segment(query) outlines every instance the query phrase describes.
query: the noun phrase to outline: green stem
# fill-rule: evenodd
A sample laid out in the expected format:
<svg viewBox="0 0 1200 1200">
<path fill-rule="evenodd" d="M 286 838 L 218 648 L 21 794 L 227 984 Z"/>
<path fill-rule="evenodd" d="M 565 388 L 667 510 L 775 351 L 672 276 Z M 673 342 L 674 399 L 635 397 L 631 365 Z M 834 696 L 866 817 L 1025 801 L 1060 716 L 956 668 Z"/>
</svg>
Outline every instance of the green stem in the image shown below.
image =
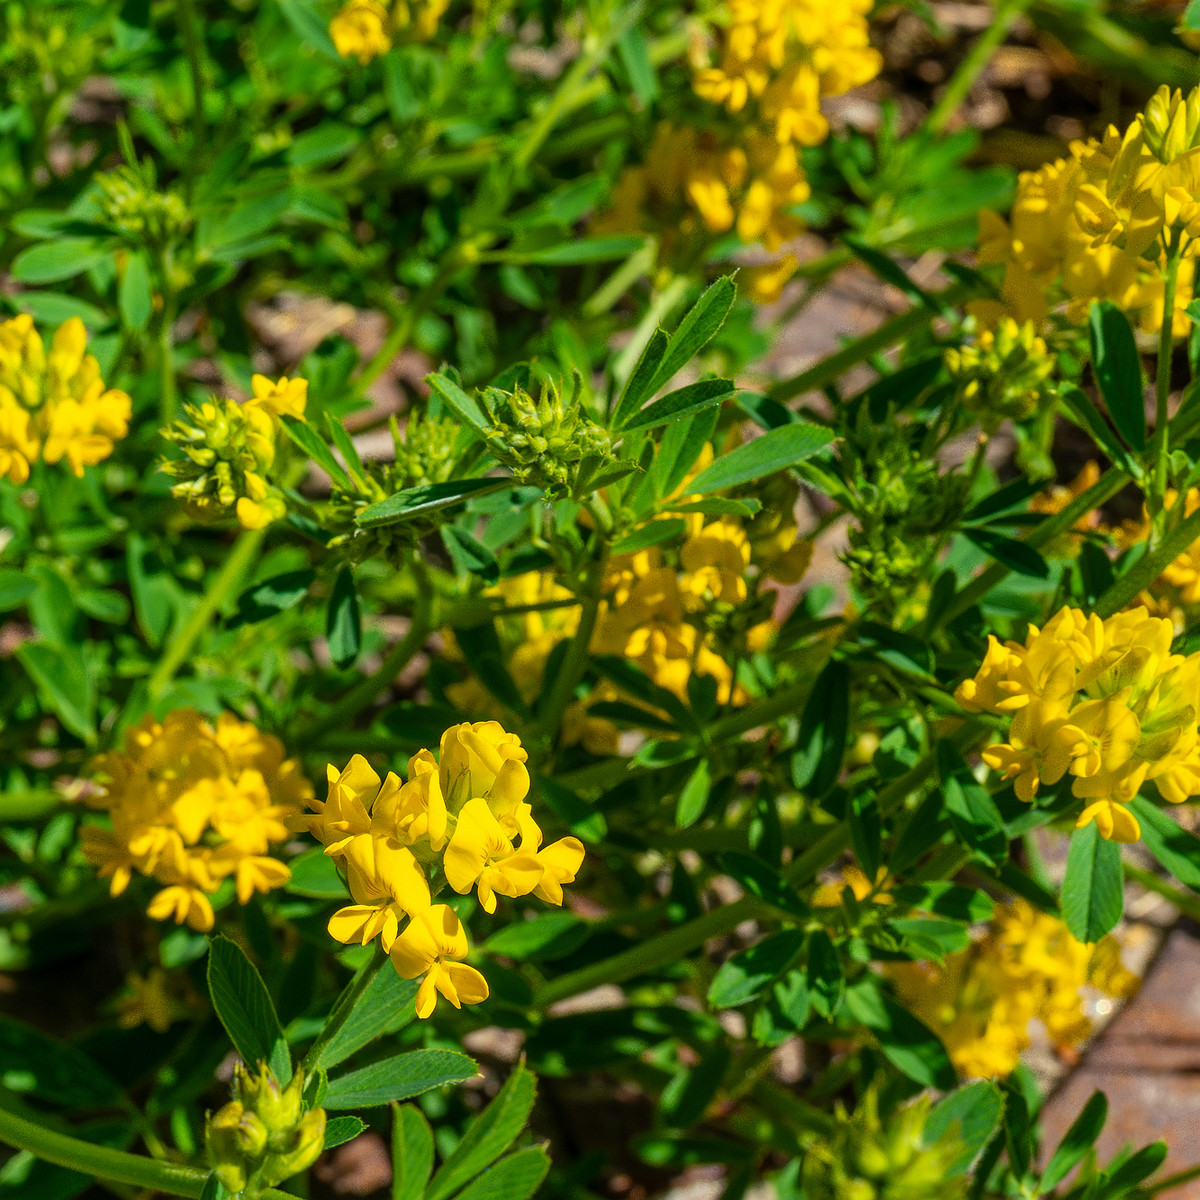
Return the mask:
<svg viewBox="0 0 1200 1200">
<path fill-rule="evenodd" d="M 306 1076 L 319 1067 L 323 1055 L 377 975 L 384 963 L 388 961 L 388 956 L 383 950 L 381 942 L 375 941 L 373 957 L 365 963 L 339 996 L 318 1036 L 303 1059 L 302 1068 Z"/>
<path fill-rule="evenodd" d="M 258 553 L 266 533 L 265 529 L 243 531 L 199 603 L 185 624 L 172 638 L 149 679 L 149 692 L 152 699 L 160 695 L 190 653 L 196 641 L 233 588 L 237 586 Z"/>
<path fill-rule="evenodd" d="M 330 730 L 348 726 L 352 720 L 390 686 L 422 647 L 430 632 L 429 611 L 427 601 L 414 615 L 409 629 L 403 638 L 391 647 L 374 673 L 365 677 L 351 689 L 319 719 L 304 727 L 298 738 L 298 743 L 308 743 Z"/>
<path fill-rule="evenodd" d="M 563 658 L 557 675 L 539 707 L 540 711 L 536 731 L 546 734 L 560 726 L 564 712 L 571 702 L 574 691 L 586 669 L 588 656 L 602 598 L 604 578 L 608 560 L 607 545 L 603 553 L 589 566 L 579 618 L 579 623 Z"/>
<path fill-rule="evenodd" d="M 48 1129 L 42 1124 L 27 1120 L 0 1107 L 0 1142 L 29 1153 L 42 1160 L 74 1170 L 90 1178 L 109 1181 L 176 1196 L 200 1198 L 210 1174 L 205 1170 L 166 1162 L 96 1144 Z M 270 1188 L 264 1195 L 264 1200 L 289 1200 L 285 1192 Z"/>
<path fill-rule="evenodd" d="M 1173 323 L 1178 272 L 1181 254 L 1172 246 L 1168 251 L 1167 269 L 1164 279 L 1163 309 L 1156 368 L 1156 421 L 1153 445 L 1154 463 L 1154 488 L 1149 510 L 1155 514 L 1155 526 L 1161 529 L 1164 497 L 1166 493 L 1169 450 L 1169 425 L 1168 408 L 1173 350 Z"/>
<path fill-rule="evenodd" d="M 975 42 L 926 118 L 923 129 L 937 135 L 943 131 L 999 47 L 1003 43 L 1017 18 L 1028 6 L 1031 0 L 1012 0 L 1008 3 L 998 5 L 994 20 Z"/>
<path fill-rule="evenodd" d="M 880 325 L 870 333 L 856 340 L 792 378 L 775 383 L 768 391 L 770 398 L 782 403 L 808 392 L 819 390 L 834 381 L 852 367 L 925 327 L 931 319 L 931 311 L 923 305 L 919 305 Z M 935 297 L 941 308 L 951 307 L 974 293 L 974 289 L 964 284 L 954 284 Z"/>
<path fill-rule="evenodd" d="M 1145 554 L 1100 596 L 1093 607 L 1093 611 L 1103 618 L 1107 618 L 1125 607 L 1156 580 L 1162 572 L 1200 536 L 1200 509 L 1182 521 L 1154 550 Z"/>
</svg>

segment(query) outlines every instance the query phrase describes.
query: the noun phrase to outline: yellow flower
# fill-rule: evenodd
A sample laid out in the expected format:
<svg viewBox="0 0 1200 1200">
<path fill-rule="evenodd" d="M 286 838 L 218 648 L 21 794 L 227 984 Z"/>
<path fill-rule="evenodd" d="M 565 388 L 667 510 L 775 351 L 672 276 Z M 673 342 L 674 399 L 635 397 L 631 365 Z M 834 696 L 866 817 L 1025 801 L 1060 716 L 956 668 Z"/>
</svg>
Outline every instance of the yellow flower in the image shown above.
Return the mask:
<svg viewBox="0 0 1200 1200">
<path fill-rule="evenodd" d="M 533 853 L 516 848 L 506 835 L 484 799 L 469 800 L 458 816 L 456 827 L 445 853 L 444 866 L 447 882 L 462 895 L 477 887 L 479 901 L 486 912 L 493 913 L 496 907 L 495 892 L 510 897 L 527 895 L 537 888 L 544 870 Z"/>
<path fill-rule="evenodd" d="M 433 1013 L 438 992 L 457 1009 L 462 1003 L 475 1004 L 487 999 L 489 992 L 487 982 L 479 972 L 461 961 L 468 953 L 466 934 L 457 915 L 447 905 L 434 905 L 414 917 L 392 945 L 390 955 L 396 970 L 402 978 L 411 979 L 424 975 L 416 999 L 417 1017 L 426 1018 Z"/>
<path fill-rule="evenodd" d="M 413 917 L 429 907 L 431 898 L 425 873 L 410 850 L 391 839 L 362 834 L 354 837 L 342 847 L 341 860 L 354 904 L 340 909 L 329 919 L 328 930 L 331 936 L 343 943 L 357 942 L 365 946 L 376 936 L 380 936 L 383 949 L 389 952 L 397 935 L 401 916 Z"/>
<path fill-rule="evenodd" d="M 982 760 L 1014 782 L 1018 798 L 1030 802 L 1041 784 L 1055 785 L 1068 773 L 1074 777 L 1073 794 L 1087 802 L 1077 822 L 1079 828 L 1095 821 L 1103 837 L 1126 843 L 1140 837 L 1138 822 L 1124 807 L 1147 779 L 1153 779 L 1162 797 L 1175 804 L 1200 793 L 1200 653 L 1184 658 L 1169 651 L 1174 634 L 1172 623 L 1136 607 L 1104 620 L 1064 607 L 1041 630 L 1031 625 L 1024 645 L 989 638 L 988 652 L 975 678 L 963 682 L 954 694 L 965 709 L 1013 716 L 1008 742 L 987 747 Z"/>
<path fill-rule="evenodd" d="M 1090 1034 L 1092 1028 L 1083 1010 L 1081 989 L 1090 984 L 1113 996 L 1126 997 L 1135 992 L 1138 980 L 1121 966 L 1119 944 L 1109 936 L 1093 947 L 1076 942 L 1062 921 L 1039 912 L 1020 899 L 998 909 L 987 931 L 968 949 L 947 957 L 943 963 L 905 963 L 888 966 L 887 973 L 904 1003 L 939 1035 L 959 1072 L 965 1076 L 1000 1077 L 1008 1074 L 1017 1066 L 1021 1052 L 1031 1044 L 1030 1023 L 1041 1020 L 1055 1045 L 1076 1046 Z"/>
<path fill-rule="evenodd" d="M 170 972 L 159 966 L 154 966 L 144 975 L 130 973 L 126 980 L 127 991 L 117 1002 L 118 1023 L 123 1028 L 130 1029 L 145 1024 L 158 1033 L 165 1033 L 174 1022 L 190 1015 L 198 1008 L 203 1008 L 183 972 Z"/>
<path fill-rule="evenodd" d="M 260 374 L 251 376 L 254 401 L 280 416 L 287 415 L 298 419 L 304 416 L 307 400 L 308 382 L 302 378 L 289 378 L 285 376 L 275 382 Z"/>
<path fill-rule="evenodd" d="M 131 415 L 131 399 L 124 391 L 106 388 L 95 357 L 86 353 L 87 333 L 80 318 L 70 318 L 56 331 L 48 354 L 30 316 L 24 314 L 0 324 L 0 473 L 18 484 L 28 480 L 32 464 L 40 458 L 51 465 L 65 459 L 75 475 L 82 476 L 86 467 L 110 457 L 116 441 L 126 436 Z"/>
<path fill-rule="evenodd" d="M 379 0 L 349 0 L 330 21 L 329 34 L 339 55 L 356 58 L 364 65 L 389 51 L 392 44 L 387 10 Z"/>
<path fill-rule="evenodd" d="M 101 785 L 85 802 L 109 815 L 111 829 L 86 824 L 81 831 L 84 854 L 110 882 L 114 896 L 125 890 L 136 872 L 166 885 L 150 900 L 149 915 L 208 930 L 215 920 L 210 897 L 224 879 L 233 878 L 240 903 L 289 882 L 290 869 L 270 854 L 271 846 L 287 839 L 290 824 L 312 793 L 295 759 L 287 759 L 281 742 L 227 713 L 212 725 L 193 709 L 176 709 L 160 722 L 150 715 L 126 733 L 124 749 L 98 756 L 91 768 Z"/>
</svg>

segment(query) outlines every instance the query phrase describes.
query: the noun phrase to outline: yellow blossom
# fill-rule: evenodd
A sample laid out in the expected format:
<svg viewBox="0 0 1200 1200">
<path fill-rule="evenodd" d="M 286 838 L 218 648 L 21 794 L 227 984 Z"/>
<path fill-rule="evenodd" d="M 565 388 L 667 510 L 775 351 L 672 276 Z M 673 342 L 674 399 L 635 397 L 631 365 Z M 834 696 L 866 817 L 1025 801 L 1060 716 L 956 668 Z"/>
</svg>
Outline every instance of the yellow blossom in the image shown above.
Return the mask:
<svg viewBox="0 0 1200 1200">
<path fill-rule="evenodd" d="M 65 460 L 74 474 L 82 476 L 85 468 L 111 456 L 115 442 L 126 436 L 131 415 L 131 399 L 124 391 L 106 388 L 95 357 L 86 353 L 87 333 L 80 318 L 72 317 L 57 329 L 48 353 L 30 316 L 23 314 L 0 324 L 0 473 L 15 483 L 25 483 L 37 458 L 51 464 Z"/>
<path fill-rule="evenodd" d="M 457 915 L 447 905 L 435 905 L 414 917 L 392 945 L 390 953 L 393 964 L 402 978 L 410 979 L 425 975 L 415 999 L 418 1018 L 426 1018 L 433 1013 L 438 992 L 455 1007 L 483 1002 L 489 995 L 488 983 L 479 972 L 461 961 L 468 953 L 466 934 Z"/>
<path fill-rule="evenodd" d="M 198 998 L 191 989 L 186 975 L 178 971 L 170 972 L 159 966 L 153 966 L 145 975 L 130 973 L 126 980 L 126 994 L 120 997 L 117 1003 L 118 1022 L 122 1028 L 130 1029 L 145 1024 L 158 1033 L 166 1033 L 173 1023 L 192 1014 L 200 1005 Z"/>
<path fill-rule="evenodd" d="M 1000 1077 L 1008 1075 L 1018 1064 L 1021 1052 L 1031 1044 L 1030 1023 L 1041 1020 L 1056 1046 L 1075 1047 L 1092 1032 L 1084 1011 L 1081 990 L 1089 985 L 1121 998 L 1135 992 L 1138 980 L 1121 966 L 1119 944 L 1109 936 L 1093 947 L 1076 942 L 1062 921 L 1039 912 L 1021 899 L 998 909 L 986 932 L 967 949 L 946 958 L 943 963 L 908 963 L 891 965 L 886 969 L 904 1003 L 939 1035 L 958 1071 L 965 1076 Z"/>
<path fill-rule="evenodd" d="M 1080 828 L 1094 821 L 1103 837 L 1128 843 L 1141 836 L 1137 821 L 1125 807 L 1146 780 L 1153 780 L 1161 796 L 1175 804 L 1200 793 L 1200 653 L 1185 657 L 1171 653 L 1173 624 L 1137 607 L 1104 619 L 1065 607 L 1040 629 L 1031 625 L 1024 643 L 990 641 L 977 676 L 962 683 L 954 694 L 965 709 L 1012 716 L 1008 742 L 994 744 L 983 751 L 983 761 L 1013 781 L 1018 798 L 1031 802 L 1041 784 L 1053 786 L 1070 773 L 1073 795 L 1087 802 L 1077 822 Z"/>
<path fill-rule="evenodd" d="M 227 713 L 211 724 L 192 708 L 174 710 L 160 722 L 148 716 L 126 733 L 124 749 L 101 755 L 91 765 L 101 787 L 85 798 L 91 807 L 108 812 L 110 828 L 87 824 L 82 829 L 83 851 L 102 876 L 110 878 L 113 895 L 123 893 L 135 873 L 150 876 L 165 886 L 150 900 L 149 915 L 208 930 L 214 923 L 211 895 L 225 879 L 233 878 L 240 903 L 285 884 L 291 876 L 287 866 L 271 855 L 271 847 L 288 837 L 288 823 L 312 794 L 296 759 L 287 759 L 281 742 Z"/>
<path fill-rule="evenodd" d="M 274 382 L 262 375 L 256 373 L 252 378 L 253 400 L 279 416 L 287 415 L 298 419 L 304 416 L 307 400 L 308 381 L 302 378 L 290 378 L 285 376 Z"/>
<path fill-rule="evenodd" d="M 356 58 L 363 65 L 388 52 L 392 46 L 387 8 L 377 0 L 349 0 L 330 21 L 329 34 L 339 55 Z"/>
</svg>

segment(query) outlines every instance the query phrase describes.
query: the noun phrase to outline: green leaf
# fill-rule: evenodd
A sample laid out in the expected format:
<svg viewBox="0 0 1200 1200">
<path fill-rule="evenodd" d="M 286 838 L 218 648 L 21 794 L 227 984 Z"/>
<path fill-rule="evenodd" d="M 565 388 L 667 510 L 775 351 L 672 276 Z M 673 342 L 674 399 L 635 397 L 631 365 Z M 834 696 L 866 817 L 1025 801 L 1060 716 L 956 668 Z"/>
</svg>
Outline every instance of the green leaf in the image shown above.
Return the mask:
<svg viewBox="0 0 1200 1200">
<path fill-rule="evenodd" d="M 168 634 L 175 612 L 175 590 L 173 582 L 158 554 L 151 550 L 141 534 L 131 533 L 126 541 L 126 568 L 136 619 L 143 635 L 152 648 L 157 648 Z"/>
<path fill-rule="evenodd" d="M 1093 302 L 1089 315 L 1089 328 L 1094 372 L 1114 424 L 1125 440 L 1134 449 L 1141 452 L 1145 447 L 1145 399 L 1140 356 L 1132 328 L 1123 310 L 1106 300 Z"/>
<path fill-rule="evenodd" d="M 888 889 L 896 905 L 911 907 L 952 919 L 975 923 L 991 919 L 994 912 L 994 903 L 990 896 L 981 890 L 943 881 L 935 881 L 929 883 L 905 885 Z"/>
<path fill-rule="evenodd" d="M 368 507 L 356 516 L 356 524 L 363 528 L 372 528 L 427 515 L 464 502 L 467 498 L 501 490 L 512 486 L 511 479 L 478 478 L 418 486 L 402 490 Z"/>
<path fill-rule="evenodd" d="M 1044 1193 L 1052 1191 L 1083 1158 L 1099 1137 L 1106 1121 L 1108 1109 L 1107 1098 L 1103 1092 L 1095 1090 L 1054 1152 L 1039 1181 L 1038 1191 Z"/>
<path fill-rule="evenodd" d="M 747 498 L 736 500 L 725 498 L 709 498 L 692 502 L 664 505 L 664 510 L 676 513 L 699 513 L 709 516 L 735 516 L 752 519 L 762 507 L 759 501 Z"/>
<path fill-rule="evenodd" d="M 555 911 L 541 913 L 530 919 L 513 921 L 490 936 L 483 946 L 490 953 L 524 961 L 551 961 L 571 953 L 585 941 L 591 932 L 589 924 L 568 912 Z"/>
<path fill-rule="evenodd" d="M 632 414 L 621 429 L 622 435 L 652 428 L 690 416 L 719 404 L 734 393 L 736 387 L 731 381 L 723 379 L 709 379 L 698 381 L 672 392 L 654 401 L 645 408 Z"/>
<path fill-rule="evenodd" d="M 36 685 L 46 707 L 57 715 L 64 727 L 90 744 L 96 737 L 95 714 L 97 701 L 95 676 L 88 668 L 81 649 L 76 646 L 63 647 L 42 641 L 24 643 L 16 649 L 16 656 Z"/>
<path fill-rule="evenodd" d="M 349 899 L 349 894 L 345 884 L 338 873 L 335 860 L 324 853 L 324 849 L 318 846 L 304 852 L 290 863 L 291 877 L 286 886 L 286 890 L 293 894 L 319 899 Z"/>
<path fill-rule="evenodd" d="M 878 873 L 881 848 L 882 830 L 880 815 L 874 794 L 868 790 L 859 790 L 850 797 L 847 806 L 851 847 L 861 867 L 868 879 L 874 879 Z"/>
<path fill-rule="evenodd" d="M 291 1057 L 273 1003 L 258 971 L 238 945 L 222 934 L 211 938 L 207 971 L 208 985 L 214 1009 L 239 1054 L 250 1068 L 263 1061 L 272 1069 L 281 1084 L 286 1085 L 292 1077 Z"/>
<path fill-rule="evenodd" d="M 242 592 L 236 601 L 237 613 L 229 622 L 230 628 L 262 621 L 298 605 L 307 595 L 317 573 L 307 568 L 273 576 Z"/>
<path fill-rule="evenodd" d="M 355 491 L 354 485 L 347 473 L 337 461 L 329 447 L 321 437 L 304 420 L 285 415 L 281 419 L 283 427 L 293 442 L 327 473 L 332 480 L 351 492 Z"/>
<path fill-rule="evenodd" d="M 373 1107 L 412 1097 L 436 1087 L 469 1079 L 478 1073 L 477 1065 L 465 1054 L 448 1050 L 418 1050 L 396 1055 L 331 1080 L 323 1102 L 325 1108 L 334 1110 Z"/>
<path fill-rule="evenodd" d="M 835 784 L 840 773 L 849 730 L 849 670 L 843 662 L 831 661 L 821 670 L 803 710 L 796 747 L 791 760 L 791 775 L 795 786 L 815 798 L 823 797 Z"/>
<path fill-rule="evenodd" d="M 12 277 L 20 283 L 40 284 L 60 281 L 73 278 L 111 257 L 111 251 L 91 238 L 62 238 L 32 246 L 18 254 L 11 267 Z"/>
<path fill-rule="evenodd" d="M 724 276 L 713 283 L 684 317 L 676 331 L 671 337 L 669 345 L 644 395 L 653 395 L 702 350 L 721 328 L 736 298 L 736 289 L 731 276 Z"/>
<path fill-rule="evenodd" d="M 928 294 L 911 280 L 903 269 L 886 255 L 856 238 L 843 234 L 843 243 L 867 266 L 882 280 L 893 285 L 915 303 L 924 304 L 935 312 L 939 311 L 939 306 Z"/>
<path fill-rule="evenodd" d="M 950 1090 L 957 1084 L 957 1075 L 941 1042 L 927 1026 L 891 997 L 881 991 L 876 980 L 861 982 L 847 991 L 845 1003 L 852 1017 L 875 1035 L 886 1058 L 903 1074 L 922 1086 Z"/>
<path fill-rule="evenodd" d="M 708 802 L 711 786 L 711 774 L 708 759 L 701 759 L 679 793 L 676 810 L 676 825 L 680 828 L 688 828 L 702 816 Z"/>
<path fill-rule="evenodd" d="M 1004 1096 L 998 1087 L 990 1081 L 982 1080 L 956 1089 L 930 1109 L 922 1137 L 926 1146 L 933 1145 L 957 1126 L 957 1140 L 961 1148 L 959 1159 L 946 1165 L 946 1175 L 953 1176 L 964 1173 L 999 1125 L 1004 1112 Z"/>
<path fill-rule="evenodd" d="M 501 1160 L 478 1177 L 458 1194 L 457 1200 L 528 1200 L 537 1190 L 549 1169 L 550 1162 L 544 1150 L 539 1147 L 526 1147 Z"/>
<path fill-rule="evenodd" d="M 1183 828 L 1166 812 L 1160 809 L 1151 801 L 1141 796 L 1135 796 L 1128 806 L 1138 820 L 1141 830 L 1141 840 L 1156 860 L 1180 882 L 1190 889 L 1200 892 L 1200 838 Z"/>
<path fill-rule="evenodd" d="M 699 1062 L 694 1065 L 682 1067 L 663 1089 L 658 1106 L 658 1114 L 663 1124 L 669 1128 L 686 1129 L 699 1122 L 715 1098 L 728 1069 L 731 1057 L 729 1046 L 725 1041 L 720 1041 L 706 1048 Z"/>
<path fill-rule="evenodd" d="M 499 579 L 500 567 L 493 553 L 468 531 L 459 526 L 447 524 L 441 528 L 441 536 L 447 551 L 456 568 L 463 573 L 476 575 L 491 585 Z"/>
<path fill-rule="evenodd" d="M 1058 386 L 1058 395 L 1077 424 L 1091 434 L 1096 443 L 1110 459 L 1133 475 L 1139 474 L 1139 470 L 1129 452 L 1112 430 L 1087 394 L 1074 384 L 1064 383 Z"/>
<path fill-rule="evenodd" d="M 655 498 L 672 496 L 680 487 L 705 447 L 712 439 L 720 413 L 715 407 L 698 413 L 689 420 L 671 424 L 661 438 L 649 475 Z"/>
<path fill-rule="evenodd" d="M 668 349 L 670 338 L 661 328 L 656 328 L 649 339 L 616 402 L 612 417 L 612 428 L 618 429 L 637 412 L 656 389 L 651 386 Z"/>
<path fill-rule="evenodd" d="M 366 490 L 366 481 L 363 463 L 352 439 L 342 423 L 328 412 L 324 412 L 324 422 L 327 433 L 333 444 L 340 453 L 355 484 L 362 490 Z"/>
<path fill-rule="evenodd" d="M 1064 920 L 1077 941 L 1090 944 L 1098 941 L 1115 927 L 1123 912 L 1123 879 L 1120 844 L 1101 838 L 1096 822 L 1074 831 L 1069 846 L 1065 877 L 1062 885 L 1060 902 Z"/>
<path fill-rule="evenodd" d="M 612 546 L 612 554 L 617 555 L 631 554 L 679 538 L 687 532 L 687 522 L 681 518 L 668 518 L 649 522 L 617 542 Z"/>
<path fill-rule="evenodd" d="M 1008 857 L 1008 839 L 1002 816 L 992 796 L 975 778 L 959 751 L 948 741 L 939 741 L 936 751 L 942 781 L 945 811 L 961 841 L 989 865 L 998 866 Z"/>
<path fill-rule="evenodd" d="M 1100 1187 L 1099 1194 L 1103 1199 L 1122 1197 L 1131 1189 L 1135 1187 L 1159 1169 L 1168 1155 L 1168 1145 L 1162 1141 L 1156 1141 L 1136 1152 L 1108 1175 L 1108 1180 Z"/>
<path fill-rule="evenodd" d="M 803 949 L 805 938 L 804 930 L 788 929 L 771 935 L 755 945 L 731 957 L 718 968 L 707 993 L 708 1003 L 715 1008 L 727 1008 L 742 1004 L 758 995 L 765 987 L 790 967 Z"/>
<path fill-rule="evenodd" d="M 122 319 L 127 328 L 139 331 L 147 328 L 153 309 L 153 296 L 149 269 L 144 255 L 138 251 L 129 256 L 118 290 L 118 304 Z"/>
<path fill-rule="evenodd" d="M 1049 578 L 1050 566 L 1038 551 L 1025 543 L 1000 534 L 993 530 L 973 527 L 963 530 L 963 535 L 990 556 L 1018 574 L 1041 579 Z"/>
<path fill-rule="evenodd" d="M 123 593 L 110 588 L 84 588 L 74 592 L 74 600 L 79 609 L 87 615 L 110 624 L 124 624 L 128 621 L 131 611 L 130 602 Z"/>
<path fill-rule="evenodd" d="M 313 0 L 275 0 L 288 23 L 303 42 L 312 46 L 326 58 L 341 64 L 345 63 L 338 54 L 327 30 L 328 20 Z"/>
<path fill-rule="evenodd" d="M 440 1167 L 426 1191 L 425 1200 L 444 1200 L 464 1184 L 476 1177 L 504 1153 L 522 1131 L 528 1120 L 536 1097 L 536 1082 L 532 1073 L 519 1063 L 492 1102 L 471 1122 L 459 1143 Z"/>
<path fill-rule="evenodd" d="M 811 1005 L 819 1015 L 831 1019 L 841 1006 L 845 993 L 845 980 L 836 948 L 826 931 L 820 929 L 812 932 L 809 938 L 806 968 L 806 977 Z"/>
<path fill-rule="evenodd" d="M 835 432 L 824 427 L 804 422 L 796 422 L 768 432 L 718 458 L 688 485 L 689 494 L 699 494 L 731 488 L 766 476 L 795 465 L 812 456 L 834 440 Z"/>
<path fill-rule="evenodd" d="M 648 109 L 659 96 L 659 88 L 654 66 L 643 34 L 637 26 L 632 26 L 623 33 L 617 42 L 617 50 L 634 93 L 643 109 Z"/>
<path fill-rule="evenodd" d="M 15 609 L 23 603 L 38 590 L 38 582 L 20 570 L 0 567 L 0 611 Z"/>
<path fill-rule="evenodd" d="M 393 1105 L 392 1157 L 393 1175 L 391 1200 L 423 1200 L 426 1186 L 432 1170 L 434 1155 L 434 1142 L 432 1130 L 422 1112 L 415 1105 Z"/>
<path fill-rule="evenodd" d="M 293 166 L 311 166 L 344 158 L 358 146 L 362 136 L 354 127 L 337 122 L 328 121 L 297 135 L 288 147 L 286 154 L 287 161 Z"/>
<path fill-rule="evenodd" d="M 337 576 L 328 602 L 326 629 L 329 653 L 332 660 L 340 669 L 346 669 L 356 660 L 361 648 L 361 612 L 352 567 L 343 566 Z"/>
<path fill-rule="evenodd" d="M 426 377 L 425 381 L 434 393 L 458 418 L 465 425 L 481 432 L 489 427 L 488 422 L 475 400 L 466 393 L 453 379 L 442 373 L 435 373 Z"/>
<path fill-rule="evenodd" d="M 8 1017 L 0 1017 L 0 1085 L 16 1094 L 66 1108 L 98 1108 L 118 1104 L 121 1097 L 121 1088 L 98 1063 L 78 1049 L 55 1040 L 36 1030 Z"/>
<path fill-rule="evenodd" d="M 386 963 L 375 975 L 360 999 L 350 1011 L 345 1020 L 321 1053 L 317 1065 L 329 1069 L 340 1064 L 379 1037 L 394 1034 L 416 1019 L 415 1000 L 420 981 L 403 979 Z"/>
<path fill-rule="evenodd" d="M 721 869 L 752 895 L 796 917 L 807 919 L 811 914 L 809 907 L 775 869 L 758 857 L 738 851 L 726 851 L 719 854 L 718 863 Z"/>
<path fill-rule="evenodd" d="M 358 1117 L 350 1116 L 334 1117 L 326 1122 L 324 1148 L 329 1149 L 353 1140 L 367 1128 L 365 1123 Z"/>
</svg>

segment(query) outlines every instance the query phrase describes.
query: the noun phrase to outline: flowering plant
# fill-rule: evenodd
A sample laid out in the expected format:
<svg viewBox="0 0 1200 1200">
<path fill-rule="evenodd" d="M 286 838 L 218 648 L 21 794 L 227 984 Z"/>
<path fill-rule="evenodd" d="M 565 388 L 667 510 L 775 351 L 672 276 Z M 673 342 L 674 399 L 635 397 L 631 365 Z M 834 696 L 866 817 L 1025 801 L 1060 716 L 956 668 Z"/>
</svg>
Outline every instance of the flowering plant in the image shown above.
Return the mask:
<svg viewBox="0 0 1200 1200">
<path fill-rule="evenodd" d="M 2 5 L 0 384 L 0 1106 L 0 1197 L 65 1200 L 94 1191 L 251 1200 L 345 1188 L 348 1161 L 374 1161 L 394 1200 L 649 1196 L 700 1183 L 725 1200 L 770 1193 L 780 1200 L 1142 1200 L 1196 1176 L 1190 1145 L 1125 1148 L 1102 1095 L 1041 1122 L 1043 1099 L 1146 970 L 1147 911 L 1200 913 L 1200 644 L 1200 342 L 1193 273 L 1200 233 L 1200 108 L 1189 14 L 1137 13 L 1155 52 L 1114 58 L 1134 35 L 1112 16 L 1056 1 L 1004 3 L 917 120 L 896 62 L 911 17 L 850 0 L 663 4 L 502 0 L 56 0 Z M 999 151 L 953 125 L 1023 10 L 1062 41 L 1072 20 L 1098 71 L 1132 81 L 1137 101 L 1049 160 L 985 166 Z M 787 343 L 836 298 L 835 275 L 892 307 L 879 327 L 787 366 Z"/>
</svg>

